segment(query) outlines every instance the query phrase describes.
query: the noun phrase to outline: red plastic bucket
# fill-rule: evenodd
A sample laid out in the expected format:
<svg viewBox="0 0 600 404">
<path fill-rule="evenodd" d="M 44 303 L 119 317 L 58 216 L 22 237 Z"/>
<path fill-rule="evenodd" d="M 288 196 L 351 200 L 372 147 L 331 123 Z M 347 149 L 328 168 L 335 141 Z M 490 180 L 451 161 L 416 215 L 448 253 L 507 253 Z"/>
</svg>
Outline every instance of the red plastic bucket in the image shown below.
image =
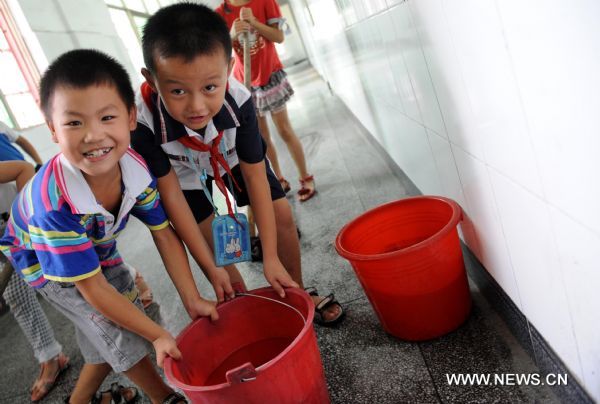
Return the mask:
<svg viewBox="0 0 600 404">
<path fill-rule="evenodd" d="M 400 200 L 383 205 L 366 212 L 343 227 L 336 238 L 336 249 L 341 256 L 349 260 L 384 329 L 392 335 L 407 340 L 426 340 L 440 336 L 457 328 L 468 316 L 471 306 L 471 298 L 456 226 L 462 217 L 462 211 L 457 203 L 447 198 L 430 196 L 420 196 Z"/>
<path fill-rule="evenodd" d="M 286 298 L 282 299 L 270 288 L 262 288 L 247 293 L 272 299 L 291 305 L 293 309 L 279 303 L 252 296 L 240 296 L 217 307 L 220 319 L 212 324 L 206 317 L 195 321 L 182 331 L 176 339 L 183 358 L 179 361 L 166 358 L 164 369 L 167 379 L 186 394 L 193 403 L 328 403 L 329 399 L 321 360 L 312 323 L 314 315 L 314 305 L 307 293 L 298 289 L 286 289 Z"/>
</svg>

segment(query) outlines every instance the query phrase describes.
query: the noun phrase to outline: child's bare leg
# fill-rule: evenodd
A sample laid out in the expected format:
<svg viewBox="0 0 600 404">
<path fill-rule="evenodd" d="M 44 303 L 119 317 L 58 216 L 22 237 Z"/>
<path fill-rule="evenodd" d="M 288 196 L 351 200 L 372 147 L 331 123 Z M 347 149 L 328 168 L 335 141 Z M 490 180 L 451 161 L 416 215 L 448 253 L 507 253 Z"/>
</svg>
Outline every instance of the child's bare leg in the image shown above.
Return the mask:
<svg viewBox="0 0 600 404">
<path fill-rule="evenodd" d="M 304 288 L 302 277 L 300 251 L 300 246 L 294 220 L 289 202 L 284 197 L 273 201 L 277 229 L 278 255 L 280 260 L 294 281 L 299 284 L 301 288 Z M 331 305 L 324 313 L 324 320 L 327 321 L 334 319 L 339 315 L 341 308 L 337 305 Z M 316 305 L 324 298 L 320 296 L 310 296 Z"/>
<path fill-rule="evenodd" d="M 198 224 L 198 225 L 203 235 L 206 239 L 212 251 L 214 248 L 212 229 L 212 223 L 213 217 L 212 215 Z M 245 289 L 245 284 L 243 279 L 236 267 L 232 264 L 224 267 L 228 274 L 230 279 L 231 283 L 241 283 Z"/>
<path fill-rule="evenodd" d="M 79 378 L 70 397 L 70 404 L 89 403 L 105 379 L 112 369 L 106 362 L 102 364 L 84 364 L 79 376 Z"/>
<path fill-rule="evenodd" d="M 147 396 L 149 396 L 153 404 L 157 404 L 162 403 L 165 398 L 174 391 L 171 388 L 165 384 L 163 380 L 155 369 L 148 356 L 146 356 L 129 370 L 124 373 L 130 380 L 142 389 Z"/>
<path fill-rule="evenodd" d="M 284 197 L 273 201 L 277 230 L 277 241 L 278 255 L 283 265 L 294 281 L 304 288 L 301 269 L 300 246 L 295 224 L 289 203 Z"/>
<path fill-rule="evenodd" d="M 277 178 L 282 178 L 282 174 L 278 159 L 277 152 L 274 144 L 271 137 L 266 116 L 261 117 L 257 115 L 257 118 L 260 132 L 263 138 L 267 144 L 267 148 L 266 153 L 269 160 L 272 168 Z"/>
<path fill-rule="evenodd" d="M 272 113 L 272 118 L 280 136 L 285 143 L 295 163 L 301 179 L 305 178 L 309 175 L 306 164 L 305 156 L 301 142 L 295 133 L 291 125 L 286 108 L 284 108 L 276 113 Z M 312 180 L 308 184 L 312 189 Z"/>
</svg>

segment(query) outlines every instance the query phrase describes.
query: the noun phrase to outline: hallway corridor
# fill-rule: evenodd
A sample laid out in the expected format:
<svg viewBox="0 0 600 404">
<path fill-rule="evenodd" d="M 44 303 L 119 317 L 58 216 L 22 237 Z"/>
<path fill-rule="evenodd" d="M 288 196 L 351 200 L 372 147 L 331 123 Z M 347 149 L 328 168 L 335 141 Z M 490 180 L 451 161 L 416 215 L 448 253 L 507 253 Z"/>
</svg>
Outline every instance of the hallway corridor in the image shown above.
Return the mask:
<svg viewBox="0 0 600 404">
<path fill-rule="evenodd" d="M 332 403 L 391 403 L 540 402 L 547 403 L 558 402 L 554 393 L 544 386 L 507 385 L 451 386 L 446 379 L 449 374 L 532 374 L 539 371 L 496 313 L 492 311 L 477 289 L 472 285 L 474 308 L 468 321 L 455 332 L 436 340 L 419 343 L 404 342 L 387 335 L 381 328 L 349 264 L 336 254 L 333 244 L 337 233 L 343 225 L 366 210 L 383 203 L 417 193 L 417 189 L 390 164 L 339 98 L 334 96 L 312 68 L 302 64 L 288 70 L 297 94 L 289 104 L 289 114 L 295 129 L 304 145 L 310 170 L 315 176 L 318 193 L 309 203 L 301 204 L 294 198 L 298 187 L 295 168 L 282 142 L 275 136 L 284 173 L 293 186 L 289 195 L 302 236 L 304 278 L 306 286 L 316 286 L 323 293 L 334 292 L 347 311 L 347 319 L 336 329 L 316 327 L 317 335 Z M 141 271 L 153 289 L 156 301 L 161 304 L 161 316 L 168 329 L 176 335 L 189 321 L 178 299 L 172 299 L 175 291 L 163 270 L 149 233 L 141 223 L 132 218 L 130 225 L 118 242 L 124 258 Z M 0 403 L 28 402 L 29 388 L 38 370 L 30 350 L 11 314 L 5 314 L 0 319 L 0 362 L 2 366 Z M 44 303 L 57 337 L 72 360 L 72 365 L 43 403 L 60 403 L 73 386 L 82 361 L 77 349 L 71 324 Z M 244 264 L 241 269 L 250 290 L 263 285 L 265 281 L 258 264 Z M 210 286 L 194 265 L 197 282 L 203 295 L 213 296 Z M 119 376 L 111 375 L 106 382 L 106 387 Z"/>
</svg>

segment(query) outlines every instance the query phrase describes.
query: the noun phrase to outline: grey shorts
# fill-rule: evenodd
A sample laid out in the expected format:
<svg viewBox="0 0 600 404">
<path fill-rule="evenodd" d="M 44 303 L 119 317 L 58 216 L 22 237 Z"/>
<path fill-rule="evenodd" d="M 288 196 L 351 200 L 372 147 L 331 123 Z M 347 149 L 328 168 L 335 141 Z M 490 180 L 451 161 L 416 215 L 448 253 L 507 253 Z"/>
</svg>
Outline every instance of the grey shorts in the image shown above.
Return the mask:
<svg viewBox="0 0 600 404">
<path fill-rule="evenodd" d="M 150 352 L 150 344 L 142 337 L 125 329 L 103 316 L 85 300 L 73 283 L 65 283 L 49 281 L 37 291 L 48 301 L 74 323 L 78 345 L 86 363 L 93 364 L 108 363 L 115 372 L 123 372 L 130 369 Z M 120 293 L 127 297 L 131 301 L 143 312 L 143 308 L 139 299 L 137 289 L 128 269 L 124 264 L 103 271 L 104 275 L 109 283 Z"/>
</svg>

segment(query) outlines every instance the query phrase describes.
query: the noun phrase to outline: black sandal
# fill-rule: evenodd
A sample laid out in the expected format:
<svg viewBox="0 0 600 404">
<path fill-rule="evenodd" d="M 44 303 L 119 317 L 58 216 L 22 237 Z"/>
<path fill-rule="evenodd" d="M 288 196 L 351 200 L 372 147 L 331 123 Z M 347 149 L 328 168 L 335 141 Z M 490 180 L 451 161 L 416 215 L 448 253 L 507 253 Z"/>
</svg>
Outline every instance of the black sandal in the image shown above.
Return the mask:
<svg viewBox="0 0 600 404">
<path fill-rule="evenodd" d="M 340 323 L 345 316 L 345 312 L 343 308 L 339 302 L 335 298 L 334 294 L 330 292 L 330 294 L 321 300 L 315 307 L 315 314 L 313 322 L 321 326 L 330 327 Z M 325 320 L 324 313 L 327 309 L 333 305 L 337 305 L 340 309 L 339 315 L 333 319 L 329 320 Z M 304 289 L 310 296 L 319 296 L 317 289 L 314 287 L 308 287 Z"/>
<path fill-rule="evenodd" d="M 140 398 L 139 392 L 136 387 L 125 387 L 114 381 L 111 385 L 110 390 L 98 392 L 92 397 L 91 404 L 101 404 L 103 396 L 108 393 L 111 397 L 111 403 L 118 404 L 127 404 L 136 403 Z M 123 391 L 129 389 L 134 392 L 133 397 L 128 400 L 124 399 Z"/>
<path fill-rule="evenodd" d="M 184 396 L 176 392 L 174 392 L 170 394 L 163 400 L 163 404 L 176 404 L 185 403 L 187 404 L 188 402 Z"/>
<path fill-rule="evenodd" d="M 252 262 L 262 262 L 263 258 L 262 250 L 262 246 L 260 238 L 255 236 L 251 236 L 253 237 L 250 237 L 251 259 Z"/>
</svg>

